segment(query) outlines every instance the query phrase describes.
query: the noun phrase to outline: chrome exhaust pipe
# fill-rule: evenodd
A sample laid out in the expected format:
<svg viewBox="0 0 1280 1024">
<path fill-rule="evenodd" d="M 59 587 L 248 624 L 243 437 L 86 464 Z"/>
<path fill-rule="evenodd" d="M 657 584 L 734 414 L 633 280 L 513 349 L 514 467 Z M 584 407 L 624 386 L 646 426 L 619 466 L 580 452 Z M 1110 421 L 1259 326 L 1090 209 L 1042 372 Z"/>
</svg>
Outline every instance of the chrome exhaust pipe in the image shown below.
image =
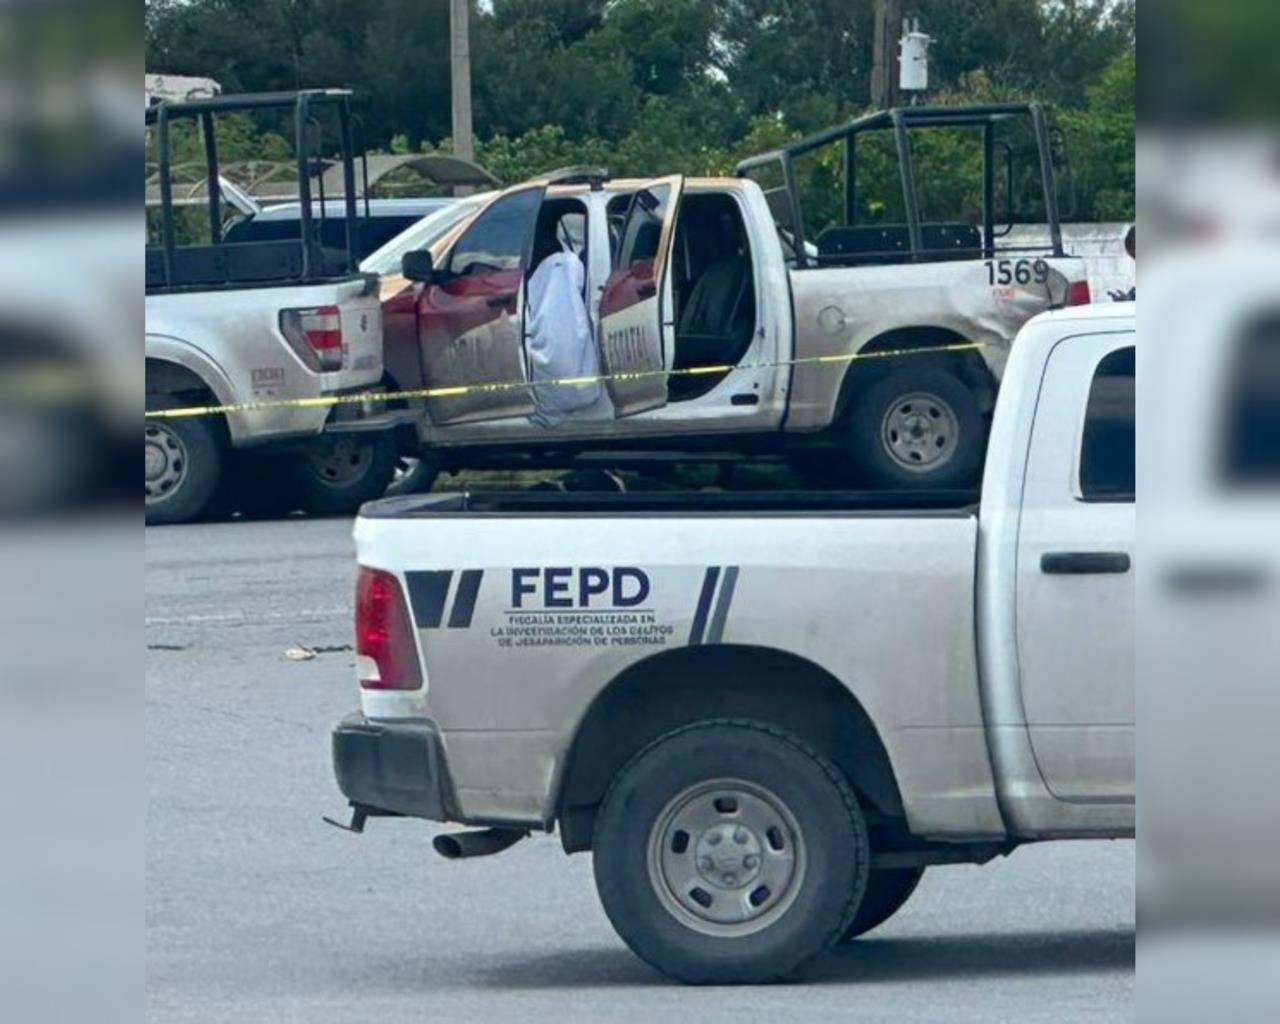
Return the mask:
<svg viewBox="0 0 1280 1024">
<path fill-rule="evenodd" d="M 433 838 L 433 847 L 438 854 L 447 859 L 453 860 L 492 855 L 503 851 L 529 835 L 528 830 L 489 828 L 481 830 L 438 835 Z"/>
</svg>

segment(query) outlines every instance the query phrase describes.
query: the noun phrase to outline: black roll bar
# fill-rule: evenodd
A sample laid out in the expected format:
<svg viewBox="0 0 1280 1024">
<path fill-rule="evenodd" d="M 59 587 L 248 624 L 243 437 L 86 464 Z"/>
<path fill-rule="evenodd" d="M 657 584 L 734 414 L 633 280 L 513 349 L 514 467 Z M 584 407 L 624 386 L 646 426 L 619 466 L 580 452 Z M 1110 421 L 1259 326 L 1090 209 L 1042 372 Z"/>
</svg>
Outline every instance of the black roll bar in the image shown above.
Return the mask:
<svg viewBox="0 0 1280 1024">
<path fill-rule="evenodd" d="M 355 176 L 353 160 L 345 159 L 343 164 L 344 211 L 346 216 L 346 234 L 347 266 L 354 266 L 358 263 L 357 256 L 357 232 L 355 194 Z M 353 154 L 353 134 L 349 104 L 345 102 L 338 105 L 339 129 L 342 150 L 346 154 Z M 366 174 L 364 189 L 367 194 L 368 183 Z"/>
<path fill-rule="evenodd" d="M 1055 176 L 1052 160 L 1052 151 L 1046 121 L 1042 107 L 1037 102 L 1030 105 L 1041 166 L 1042 185 L 1044 190 L 1046 216 L 1049 226 L 1054 256 L 1061 256 L 1063 252 Z"/>
<path fill-rule="evenodd" d="M 157 108 L 152 108 L 147 111 L 148 116 L 152 109 L 157 110 L 155 119 L 158 156 L 159 183 L 161 200 L 163 263 L 166 282 L 171 282 L 174 276 L 175 246 L 172 200 L 172 192 L 169 138 L 169 112 L 166 108 L 168 104 L 162 104 Z"/>
<path fill-rule="evenodd" d="M 983 214 L 983 253 L 986 258 L 994 257 L 995 242 L 994 221 L 994 133 L 992 124 L 983 125 L 983 173 L 982 192 Z"/>
<path fill-rule="evenodd" d="M 295 109 L 295 154 L 300 206 L 300 229 L 302 257 L 301 276 L 304 280 L 310 276 L 312 237 L 312 219 L 310 173 L 306 135 L 306 127 L 310 119 L 309 115 L 310 95 L 307 91 L 298 94 Z"/>
<path fill-rule="evenodd" d="M 804 229 L 793 164 L 794 159 L 830 144 L 843 141 L 845 174 L 843 203 L 845 224 L 852 227 L 856 222 L 857 136 L 864 132 L 886 130 L 894 133 L 912 261 L 924 255 L 920 214 L 909 134 L 912 128 L 955 127 L 977 127 L 983 130 L 983 252 L 988 258 L 994 251 L 994 127 L 996 122 L 1017 116 L 1030 116 L 1035 137 L 1053 256 L 1063 256 L 1062 238 L 1051 143 L 1043 107 L 1035 101 L 957 106 L 922 106 L 895 108 L 868 114 L 808 136 L 786 146 L 745 158 L 736 165 L 733 173 L 742 176 L 776 162 L 782 165 L 785 186 L 789 194 L 798 266 L 807 266 L 810 262 L 804 250 Z"/>
<path fill-rule="evenodd" d="M 857 217 L 856 204 L 857 165 L 856 156 L 857 136 L 849 136 L 844 141 L 844 195 L 843 202 L 845 224 L 854 225 Z"/>
<path fill-rule="evenodd" d="M 901 110 L 890 111 L 898 156 L 905 211 L 912 262 L 917 261 L 923 250 L 923 245 L 910 144 L 905 120 Z"/>
<path fill-rule="evenodd" d="M 221 240 L 221 192 L 218 171 L 217 144 L 212 114 L 204 111 L 200 116 L 206 159 L 206 175 L 208 198 L 208 209 L 211 243 L 217 245 Z"/>
<path fill-rule="evenodd" d="M 352 90 L 338 88 L 327 88 L 224 95 L 205 99 L 182 101 L 165 101 L 145 109 L 144 117 L 146 125 L 158 122 L 160 109 L 166 109 L 171 116 L 189 116 L 206 111 L 213 113 L 237 112 L 263 108 L 293 106 L 303 96 L 328 100 L 351 99 Z"/>
<path fill-rule="evenodd" d="M 304 281 L 332 273 L 324 254 L 323 236 L 316 228 L 311 173 L 315 162 L 321 205 L 321 220 L 325 215 L 325 185 L 320 152 L 313 162 L 309 137 L 309 125 L 321 126 L 314 112 L 321 106 L 337 108 L 346 219 L 346 272 L 354 272 L 358 266 L 359 236 L 358 232 L 351 91 L 346 89 L 308 89 L 296 91 L 232 95 L 178 102 L 165 100 L 144 110 L 144 125 L 155 130 L 161 215 L 160 280 L 153 280 L 149 269 L 148 289 L 228 287 L 239 282 Z M 198 245 L 189 259 L 184 247 L 182 280 L 177 279 L 178 257 L 174 218 L 172 132 L 174 117 L 198 120 L 204 147 L 211 248 L 226 245 L 222 229 L 224 198 L 218 174 L 219 159 L 215 115 L 271 109 L 292 110 L 299 208 L 299 259 L 281 257 L 282 242 L 236 242 L 237 251 L 261 253 L 248 260 L 251 270 L 231 276 L 228 267 L 245 265 L 245 259 L 229 261 Z M 367 155 L 361 152 L 367 188 Z"/>
</svg>

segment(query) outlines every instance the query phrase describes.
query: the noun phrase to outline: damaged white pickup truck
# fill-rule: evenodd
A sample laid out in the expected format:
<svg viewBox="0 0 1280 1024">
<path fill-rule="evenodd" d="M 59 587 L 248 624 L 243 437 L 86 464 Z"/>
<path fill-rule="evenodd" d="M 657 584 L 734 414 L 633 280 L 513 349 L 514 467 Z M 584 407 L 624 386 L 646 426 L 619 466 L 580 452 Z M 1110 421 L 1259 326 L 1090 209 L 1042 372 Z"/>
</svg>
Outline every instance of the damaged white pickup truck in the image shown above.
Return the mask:
<svg viewBox="0 0 1280 1024">
<path fill-rule="evenodd" d="M 621 180 L 576 168 L 500 191 L 426 248 L 404 254 L 401 270 L 382 279 L 385 347 L 398 390 L 436 389 L 416 418 L 416 455 L 438 469 L 564 464 L 583 454 L 772 454 L 825 481 L 856 479 L 862 487 L 927 488 L 976 486 L 997 388 L 1013 338 L 1025 321 L 1045 310 L 1090 301 L 1084 262 L 1063 252 L 1050 133 L 1034 103 L 979 107 L 911 108 L 877 113 L 741 163 L 736 177 Z M 1048 226 L 1048 245 L 1013 244 L 1009 229 L 1024 220 Z M 603 376 L 611 379 L 561 387 L 550 381 Z"/>
<path fill-rule="evenodd" d="M 876 927 L 905 903 L 929 864 L 985 861 L 1036 840 L 1130 836 L 1134 828 L 1134 306 L 1129 304 L 1044 314 L 1020 332 L 997 405 L 979 506 L 947 505 L 946 495 L 787 493 L 433 495 L 367 504 L 355 527 L 358 561 L 356 644 L 362 707 L 333 732 L 334 771 L 359 831 L 370 816 L 393 815 L 487 826 L 485 831 L 436 836 L 436 849 L 452 858 L 498 852 L 533 831 L 558 829 L 565 851 L 592 850 L 600 899 L 617 930 L 636 953 L 668 975 L 691 982 L 755 982 L 782 976 L 827 947 Z"/>
</svg>

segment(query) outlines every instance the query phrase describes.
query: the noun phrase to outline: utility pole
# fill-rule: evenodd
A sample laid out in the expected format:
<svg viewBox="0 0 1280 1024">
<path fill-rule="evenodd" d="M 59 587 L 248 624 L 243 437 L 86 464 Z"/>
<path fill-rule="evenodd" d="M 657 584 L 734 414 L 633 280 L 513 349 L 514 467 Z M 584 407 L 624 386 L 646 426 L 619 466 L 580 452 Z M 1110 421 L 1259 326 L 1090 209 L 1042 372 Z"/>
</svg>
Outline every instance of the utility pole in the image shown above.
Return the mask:
<svg viewBox="0 0 1280 1024">
<path fill-rule="evenodd" d="M 873 59 L 870 82 L 870 97 L 872 106 L 877 109 L 883 109 L 897 105 L 899 100 L 899 38 L 903 30 L 903 0 L 875 0 L 873 35 Z"/>
<path fill-rule="evenodd" d="M 450 0 L 451 80 L 453 154 L 467 160 L 474 160 L 471 94 L 469 35 L 469 0 Z"/>
</svg>

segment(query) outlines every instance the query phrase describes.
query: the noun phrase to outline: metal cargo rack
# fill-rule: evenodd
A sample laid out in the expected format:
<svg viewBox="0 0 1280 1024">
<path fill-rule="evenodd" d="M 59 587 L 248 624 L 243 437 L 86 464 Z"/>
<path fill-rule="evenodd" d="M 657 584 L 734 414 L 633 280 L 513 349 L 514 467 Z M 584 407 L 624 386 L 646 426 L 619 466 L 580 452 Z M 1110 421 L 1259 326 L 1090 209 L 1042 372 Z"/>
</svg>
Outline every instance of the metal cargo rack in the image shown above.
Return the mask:
<svg viewBox="0 0 1280 1024">
<path fill-rule="evenodd" d="M 156 131 L 161 244 L 146 249 L 146 287 L 148 292 L 190 291 L 314 282 L 351 276 L 358 272 L 356 180 L 351 91 L 343 89 L 314 89 L 297 91 L 234 95 L 179 102 L 161 102 L 145 109 L 145 126 Z M 249 242 L 226 242 L 223 230 L 223 188 L 220 183 L 215 118 L 222 115 L 274 109 L 292 111 L 296 172 L 301 225 L 298 239 Z M 199 122 L 206 163 L 206 196 L 210 242 L 206 245 L 179 245 L 176 239 L 171 156 L 171 129 L 175 120 L 190 119 Z M 324 175 L 314 173 L 321 154 L 313 154 L 308 130 L 319 127 L 316 113 L 327 108 L 336 112 L 341 163 L 345 225 L 345 250 L 324 247 L 318 221 L 324 220 L 325 198 Z"/>
<path fill-rule="evenodd" d="M 781 170 L 782 186 L 766 193 L 780 227 L 787 221 L 788 246 L 794 250 L 797 267 L 931 261 L 942 259 L 991 258 L 996 252 L 997 231 L 994 223 L 996 126 L 1001 122 L 1020 117 L 1030 118 L 1039 165 L 1050 244 L 1043 251 L 1054 256 L 1063 256 L 1052 133 L 1040 103 L 1025 102 L 958 106 L 915 106 L 879 111 L 817 133 L 789 145 L 742 160 L 734 169 L 739 177 L 776 165 Z M 983 219 L 981 235 L 969 224 L 926 224 L 921 221 L 916 180 L 908 131 L 921 128 L 981 128 L 983 152 Z M 893 133 L 902 189 L 906 225 L 857 226 L 858 138 L 870 132 Z M 817 239 L 806 240 L 795 166 L 795 159 L 838 141 L 844 143 L 843 229 L 826 229 Z M 806 242 L 819 243 L 817 256 L 806 251 Z M 1011 205 L 1012 159 L 1007 162 Z"/>
</svg>

